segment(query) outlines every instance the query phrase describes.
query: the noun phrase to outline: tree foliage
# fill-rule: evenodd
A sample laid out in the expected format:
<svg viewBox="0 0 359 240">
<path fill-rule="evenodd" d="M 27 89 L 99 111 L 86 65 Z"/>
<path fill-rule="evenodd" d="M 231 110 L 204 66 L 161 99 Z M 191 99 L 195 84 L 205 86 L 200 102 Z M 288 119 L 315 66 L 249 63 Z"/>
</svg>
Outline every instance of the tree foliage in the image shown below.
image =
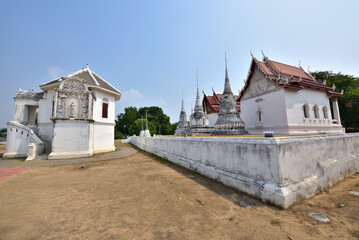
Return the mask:
<svg viewBox="0 0 359 240">
<path fill-rule="evenodd" d="M 334 73 L 331 71 L 319 71 L 312 73 L 316 79 L 322 82 L 326 81 L 326 85 L 332 87 L 335 83 L 336 91 L 340 92 L 344 90 L 343 96 L 338 98 L 338 102 L 342 124 L 346 128 L 347 132 L 355 131 L 359 131 L 359 78 L 354 77 L 350 75 L 346 75 L 341 73 Z"/>
<path fill-rule="evenodd" d="M 115 132 L 120 132 L 124 134 L 125 135 L 129 135 L 129 129 L 131 125 L 135 120 L 139 118 L 138 115 L 138 111 L 136 107 L 128 107 L 124 109 L 125 112 L 118 115 L 117 118 L 115 128 Z"/>
<path fill-rule="evenodd" d="M 171 124 L 169 128 L 168 135 L 174 135 L 176 130 L 179 123 L 180 122 L 176 122 L 176 123 Z"/>
<path fill-rule="evenodd" d="M 137 119 L 137 120 L 132 123 L 129 129 L 129 135 L 131 136 L 135 134 L 135 135 L 139 135 L 139 134 L 141 130 L 142 120 L 143 120 L 143 126 L 145 130 L 146 123 L 146 119 Z M 149 132 L 150 130 L 151 135 L 152 135 L 156 134 L 156 129 L 154 124 L 149 121 L 147 121 Z"/>
<path fill-rule="evenodd" d="M 151 107 L 143 107 L 138 109 L 138 111 L 136 107 L 129 107 L 125 108 L 125 112 L 118 115 L 117 117 L 115 129 L 116 132 L 121 132 L 125 135 L 133 135 L 129 131 L 131 125 L 138 119 L 143 118 L 144 120 L 146 113 L 147 109 L 147 117 L 148 121 L 154 125 L 155 129 L 158 134 L 167 135 L 170 127 L 170 117 L 164 114 L 162 108 L 155 106 Z"/>
</svg>

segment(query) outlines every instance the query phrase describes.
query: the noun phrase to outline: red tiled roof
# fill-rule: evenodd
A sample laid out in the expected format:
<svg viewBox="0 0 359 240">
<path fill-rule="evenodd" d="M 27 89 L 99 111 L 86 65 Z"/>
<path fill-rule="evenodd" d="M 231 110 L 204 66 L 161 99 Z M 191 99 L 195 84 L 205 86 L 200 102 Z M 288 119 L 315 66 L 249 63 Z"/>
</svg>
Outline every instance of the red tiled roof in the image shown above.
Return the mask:
<svg viewBox="0 0 359 240">
<path fill-rule="evenodd" d="M 311 79 L 311 77 L 305 74 L 300 68 L 293 66 L 292 66 L 274 61 L 270 60 L 269 62 L 282 74 L 283 74 L 287 75 L 292 76 L 290 75 L 298 77 Z"/>
<path fill-rule="evenodd" d="M 204 94 L 204 96 L 202 104 L 203 106 L 207 106 L 211 108 L 215 113 L 219 113 L 219 104 L 222 98 L 223 94 L 215 93 L 213 90 L 213 96 Z M 234 95 L 235 98 L 237 102 L 237 107 L 239 113 L 240 111 L 240 102 L 238 101 L 239 97 L 239 95 Z M 217 101 L 218 99 L 218 103 Z"/>
<path fill-rule="evenodd" d="M 337 92 L 331 88 L 322 83 L 317 81 L 311 74 L 306 72 L 300 67 L 296 67 L 270 60 L 265 56 L 263 62 L 259 61 L 253 57 L 250 68 L 249 73 L 245 85 L 242 89 L 239 97 L 237 101 L 240 101 L 240 99 L 243 95 L 244 91 L 249 87 L 251 77 L 254 71 L 254 67 L 258 66 L 263 73 L 266 78 L 287 89 L 300 90 L 305 88 L 309 88 L 317 90 L 326 92 L 330 96 L 336 96 L 334 97 L 342 96 L 342 94 Z"/>
<path fill-rule="evenodd" d="M 273 75 L 274 77 L 274 75 L 268 68 L 265 64 L 264 62 L 258 61 L 261 66 L 266 73 L 269 73 L 269 75 Z"/>
</svg>

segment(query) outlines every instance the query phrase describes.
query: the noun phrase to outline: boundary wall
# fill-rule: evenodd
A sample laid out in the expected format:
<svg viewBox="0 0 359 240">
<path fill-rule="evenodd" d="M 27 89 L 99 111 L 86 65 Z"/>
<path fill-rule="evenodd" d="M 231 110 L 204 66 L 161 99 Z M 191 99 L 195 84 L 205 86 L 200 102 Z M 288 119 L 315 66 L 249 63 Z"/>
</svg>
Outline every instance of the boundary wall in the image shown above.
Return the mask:
<svg viewBox="0 0 359 240">
<path fill-rule="evenodd" d="M 312 196 L 339 181 L 347 175 L 352 173 L 359 169 L 359 133 L 352 134 L 328 135 L 298 137 L 254 138 L 198 137 L 194 138 L 180 137 L 140 137 L 132 136 L 127 141 L 146 151 L 156 155 L 241 191 L 284 208 L 288 208 L 292 204 L 298 202 L 305 198 Z"/>
</svg>

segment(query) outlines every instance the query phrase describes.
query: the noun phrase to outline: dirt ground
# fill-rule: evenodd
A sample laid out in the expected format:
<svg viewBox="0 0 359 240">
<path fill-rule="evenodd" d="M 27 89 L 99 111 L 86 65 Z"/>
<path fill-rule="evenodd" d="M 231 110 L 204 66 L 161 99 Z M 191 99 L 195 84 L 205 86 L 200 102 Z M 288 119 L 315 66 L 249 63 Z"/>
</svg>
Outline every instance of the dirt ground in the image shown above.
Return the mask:
<svg viewBox="0 0 359 240">
<path fill-rule="evenodd" d="M 0 181 L 0 239 L 164 239 L 316 239 L 359 239 L 359 197 L 348 194 L 349 191 L 359 191 L 359 173 L 350 176 L 328 190 L 320 194 L 284 210 L 265 204 L 260 201 L 161 159 L 141 151 L 130 156 L 113 160 L 60 166 L 36 167 L 22 174 Z M 323 214 L 331 220 L 327 223 L 320 223 L 310 218 L 308 214 L 313 212 Z M 238 205 L 242 202 L 251 202 L 255 207 L 245 208 Z M 344 203 L 342 209 L 337 206 Z"/>
</svg>

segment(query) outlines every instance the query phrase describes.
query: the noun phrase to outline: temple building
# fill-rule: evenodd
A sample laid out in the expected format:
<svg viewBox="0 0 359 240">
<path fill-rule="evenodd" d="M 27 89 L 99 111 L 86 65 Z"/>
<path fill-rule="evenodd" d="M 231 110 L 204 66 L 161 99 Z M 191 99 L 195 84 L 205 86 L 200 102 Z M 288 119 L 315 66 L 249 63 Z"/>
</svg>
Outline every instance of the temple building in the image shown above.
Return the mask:
<svg viewBox="0 0 359 240">
<path fill-rule="evenodd" d="M 115 101 L 119 101 L 122 93 L 92 71 L 91 72 L 87 64 L 84 68 L 76 72 L 40 85 L 42 92 L 26 91 L 19 89 L 15 97 L 15 108 L 14 119 L 8 122 L 6 152 L 3 157 L 28 157 L 28 160 L 37 159 L 41 156 L 42 159 L 54 159 L 84 157 L 93 155 L 94 153 L 114 151 Z"/>
<path fill-rule="evenodd" d="M 214 128 L 209 126 L 209 121 L 208 117 L 206 113 L 203 109 L 200 98 L 198 84 L 198 72 L 197 74 L 197 92 L 195 105 L 194 112 L 191 114 L 190 119 L 190 126 L 188 131 L 188 135 L 191 136 L 204 136 L 209 135 L 213 132 Z"/>
<path fill-rule="evenodd" d="M 239 115 L 238 111 L 237 102 L 233 94 L 231 89 L 228 74 L 227 61 L 225 57 L 225 82 L 224 89 L 221 100 L 219 106 L 219 112 L 217 120 L 214 125 L 215 130 L 211 135 L 238 135 L 247 134 L 248 132 L 244 130 L 245 125 Z"/>
<path fill-rule="evenodd" d="M 315 79 L 310 73 L 305 71 L 299 66 L 292 66 L 271 60 L 263 54 L 263 60 L 259 61 L 253 55 L 248 74 L 245 84 L 240 93 L 239 99 L 241 106 L 241 117 L 245 123 L 247 131 L 252 134 L 261 134 L 266 131 L 272 131 L 276 134 L 307 134 L 330 133 L 344 133 L 344 129 L 341 124 L 337 98 L 343 95 L 335 91 L 335 86 L 329 87 Z M 332 109 L 331 111 L 330 102 L 332 103 Z"/>
<path fill-rule="evenodd" d="M 180 114 L 179 118 L 179 122 L 178 124 L 174 135 L 177 136 L 185 136 L 188 129 L 188 125 L 187 116 L 184 108 L 184 104 L 183 95 L 182 98 L 182 105 Z"/>
<path fill-rule="evenodd" d="M 223 96 L 222 93 L 218 93 L 213 90 L 215 89 L 212 89 L 213 93 L 213 95 L 208 95 L 205 93 L 203 93 L 204 95 L 202 102 L 203 110 L 204 108 L 206 113 L 207 111 L 207 115 L 209 120 L 209 126 L 213 127 L 215 123 L 217 120 L 219 112 L 219 106 Z M 235 99 L 236 100 L 238 113 L 240 114 L 240 108 L 239 95 L 233 95 Z"/>
</svg>

